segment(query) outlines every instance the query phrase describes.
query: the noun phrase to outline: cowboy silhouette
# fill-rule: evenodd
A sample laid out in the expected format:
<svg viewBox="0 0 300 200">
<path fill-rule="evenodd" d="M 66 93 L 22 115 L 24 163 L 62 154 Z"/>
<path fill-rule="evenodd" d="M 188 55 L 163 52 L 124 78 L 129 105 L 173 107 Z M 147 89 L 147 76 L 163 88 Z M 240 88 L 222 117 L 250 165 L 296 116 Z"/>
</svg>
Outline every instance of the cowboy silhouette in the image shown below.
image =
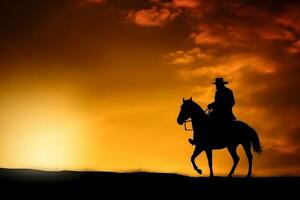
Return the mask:
<svg viewBox="0 0 300 200">
<path fill-rule="evenodd" d="M 215 82 L 213 83 L 216 86 L 215 101 L 211 103 L 208 105 L 208 109 L 212 110 L 211 114 L 210 115 L 211 119 L 221 123 L 223 122 L 227 123 L 232 121 L 236 119 L 232 111 L 232 109 L 235 104 L 234 96 L 232 91 L 224 85 L 228 84 L 228 82 L 224 81 L 223 78 L 216 78 Z"/>
<path fill-rule="evenodd" d="M 216 127 L 223 128 L 227 128 L 229 124 L 236 119 L 232 111 L 232 109 L 235 104 L 234 96 L 232 90 L 231 90 L 225 86 L 229 82 L 224 81 L 223 78 L 216 78 L 214 83 L 216 87 L 216 91 L 215 95 L 214 102 L 210 103 L 207 108 L 211 111 L 210 112 L 209 117 L 213 124 L 219 126 L 214 126 Z M 193 146 L 195 143 L 195 138 L 193 139 L 189 139 L 189 141 Z"/>
</svg>

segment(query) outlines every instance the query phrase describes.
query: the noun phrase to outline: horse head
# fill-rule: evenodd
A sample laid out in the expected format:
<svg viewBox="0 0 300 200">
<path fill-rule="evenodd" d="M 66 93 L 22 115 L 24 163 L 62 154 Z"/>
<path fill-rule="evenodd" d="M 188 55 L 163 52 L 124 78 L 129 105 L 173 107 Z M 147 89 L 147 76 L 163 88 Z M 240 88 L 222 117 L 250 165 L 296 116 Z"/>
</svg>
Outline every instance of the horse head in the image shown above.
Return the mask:
<svg viewBox="0 0 300 200">
<path fill-rule="evenodd" d="M 185 121 L 191 117 L 191 106 L 192 98 L 190 98 L 187 100 L 186 101 L 183 97 L 183 102 L 181 106 L 181 108 L 179 114 L 177 118 L 177 123 L 180 125 L 182 125 Z"/>
</svg>

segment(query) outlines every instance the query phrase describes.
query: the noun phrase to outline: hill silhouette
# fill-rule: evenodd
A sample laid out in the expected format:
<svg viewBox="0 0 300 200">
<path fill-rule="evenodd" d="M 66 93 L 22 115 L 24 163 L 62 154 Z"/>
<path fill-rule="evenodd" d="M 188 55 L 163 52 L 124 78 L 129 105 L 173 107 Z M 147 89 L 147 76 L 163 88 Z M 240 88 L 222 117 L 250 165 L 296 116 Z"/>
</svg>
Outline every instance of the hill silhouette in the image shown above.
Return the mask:
<svg viewBox="0 0 300 200">
<path fill-rule="evenodd" d="M 300 177 L 267 177 L 245 178 L 238 177 L 229 179 L 224 177 L 206 178 L 208 177 L 190 177 L 176 174 L 160 173 L 138 172 L 126 173 L 104 172 L 97 172 L 89 171 L 85 172 L 69 171 L 44 171 L 25 169 L 0 169 L 0 179 L 1 195 L 8 195 L 12 197 L 18 195 L 41 198 L 48 197 L 62 197 L 61 195 L 68 197 L 90 196 L 105 197 L 136 197 L 140 198 L 157 197 L 175 197 L 179 195 L 185 197 L 194 196 L 203 197 L 203 195 L 208 195 L 212 197 L 221 196 L 233 198 L 252 197 L 257 197 L 257 195 L 284 195 L 288 197 L 294 195 L 298 195 L 300 183 Z"/>
</svg>

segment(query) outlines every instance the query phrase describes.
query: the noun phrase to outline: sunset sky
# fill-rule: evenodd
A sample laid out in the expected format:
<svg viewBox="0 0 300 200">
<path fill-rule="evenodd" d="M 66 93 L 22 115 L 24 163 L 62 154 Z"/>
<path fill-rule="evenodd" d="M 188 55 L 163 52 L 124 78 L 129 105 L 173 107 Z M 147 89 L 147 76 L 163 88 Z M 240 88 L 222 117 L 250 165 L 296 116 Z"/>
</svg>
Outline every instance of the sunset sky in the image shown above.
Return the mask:
<svg viewBox="0 0 300 200">
<path fill-rule="evenodd" d="M 258 131 L 263 147 L 263 154 L 254 155 L 253 173 L 257 176 L 300 175 L 300 1 L 292 0 L 81 0 L 0 0 L 0 168 L 33 168 L 51 170 L 86 170 L 174 172 L 193 176 L 197 175 L 189 161 L 194 148 L 187 141 L 192 135 L 177 124 L 176 120 L 183 98 L 191 97 L 204 108 L 213 100 L 215 89 L 212 83 L 216 77 L 224 77 L 235 94 L 236 104 L 233 110 L 238 119 L 246 122 Z M 215 175 L 225 175 L 230 171 L 232 160 L 227 150 L 214 151 L 213 159 Z M 240 162 L 235 173 L 242 175 L 247 173 L 247 161 L 243 149 L 239 147 Z M 204 153 L 197 159 L 197 163 L 204 171 L 204 176 L 209 174 L 206 157 Z"/>
</svg>

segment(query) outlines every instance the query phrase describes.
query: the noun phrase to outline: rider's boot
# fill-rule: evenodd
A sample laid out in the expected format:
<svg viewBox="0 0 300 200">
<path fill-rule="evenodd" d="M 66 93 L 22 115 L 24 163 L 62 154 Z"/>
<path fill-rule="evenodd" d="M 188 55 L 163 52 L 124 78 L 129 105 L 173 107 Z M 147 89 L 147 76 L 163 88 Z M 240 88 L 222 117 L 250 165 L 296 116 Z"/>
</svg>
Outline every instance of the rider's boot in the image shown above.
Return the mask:
<svg viewBox="0 0 300 200">
<path fill-rule="evenodd" d="M 195 141 L 194 140 L 190 138 L 189 140 L 188 138 L 188 140 L 191 145 L 195 145 Z"/>
</svg>

